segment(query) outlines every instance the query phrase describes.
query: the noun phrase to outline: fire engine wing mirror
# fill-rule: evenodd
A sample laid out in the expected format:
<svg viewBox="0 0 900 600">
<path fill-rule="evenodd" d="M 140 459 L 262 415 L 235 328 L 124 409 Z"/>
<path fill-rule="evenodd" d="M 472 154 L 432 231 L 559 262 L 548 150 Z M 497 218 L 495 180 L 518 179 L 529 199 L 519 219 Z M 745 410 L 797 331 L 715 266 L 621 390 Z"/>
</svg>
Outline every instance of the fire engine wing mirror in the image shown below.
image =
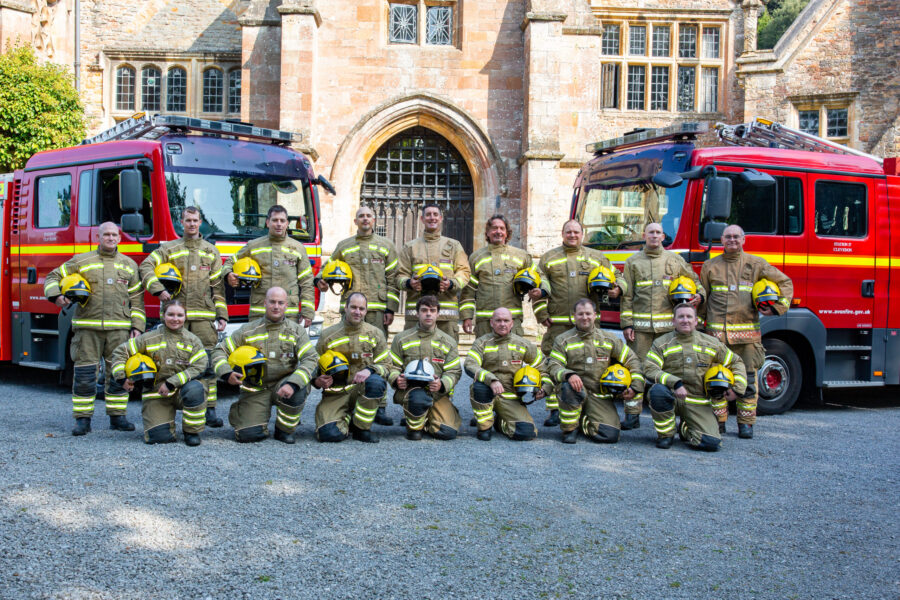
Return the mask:
<svg viewBox="0 0 900 600">
<path fill-rule="evenodd" d="M 716 241 L 720 240 L 723 233 L 728 224 L 720 222 L 707 222 L 704 227 L 704 238 L 709 241 L 710 246 Z"/>
<path fill-rule="evenodd" d="M 131 213 L 140 210 L 143 206 L 143 193 L 141 172 L 137 169 L 125 169 L 119 173 L 119 196 L 120 210 L 124 213 Z"/>
<path fill-rule="evenodd" d="M 740 176 L 741 181 L 746 184 L 753 187 L 767 187 L 776 183 L 774 178 L 769 174 L 760 172 L 755 169 L 748 168 L 743 171 Z"/>
<path fill-rule="evenodd" d="M 320 185 L 327 191 L 332 195 L 336 195 L 336 191 L 334 187 L 325 177 L 320 174 L 313 182 L 315 185 Z"/>
<path fill-rule="evenodd" d="M 121 227 L 122 231 L 132 234 L 140 234 L 144 229 L 144 217 L 139 213 L 130 213 L 121 215 Z"/>
<path fill-rule="evenodd" d="M 679 186 L 684 181 L 681 175 L 677 173 L 669 171 L 659 171 L 652 179 L 653 183 L 664 188 L 674 188 Z"/>
<path fill-rule="evenodd" d="M 730 178 L 714 176 L 708 179 L 706 185 L 706 211 L 705 216 L 710 220 L 714 221 L 727 219 L 731 214 L 732 182 Z"/>
</svg>

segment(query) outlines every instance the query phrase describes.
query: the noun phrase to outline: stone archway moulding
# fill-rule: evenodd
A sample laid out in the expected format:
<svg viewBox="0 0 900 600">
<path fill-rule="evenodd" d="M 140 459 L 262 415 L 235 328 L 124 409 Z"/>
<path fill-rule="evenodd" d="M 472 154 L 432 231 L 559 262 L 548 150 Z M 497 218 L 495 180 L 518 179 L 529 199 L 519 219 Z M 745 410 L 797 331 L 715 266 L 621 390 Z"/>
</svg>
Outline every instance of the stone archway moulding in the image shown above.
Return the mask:
<svg viewBox="0 0 900 600">
<path fill-rule="evenodd" d="M 338 191 L 333 203 L 334 230 L 343 231 L 337 239 L 324 241 L 326 248 L 330 250 L 338 240 L 352 233 L 352 216 L 359 204 L 359 191 L 366 166 L 375 153 L 393 136 L 414 126 L 423 126 L 443 136 L 458 150 L 470 169 L 474 194 L 474 221 L 476 229 L 494 210 L 496 196 L 506 195 L 506 171 L 500 155 L 485 132 L 472 116 L 448 100 L 429 94 L 414 94 L 393 99 L 381 104 L 362 117 L 344 139 L 338 150 L 330 172 L 330 178 Z M 476 232 L 475 238 L 477 247 L 479 237 Z"/>
</svg>

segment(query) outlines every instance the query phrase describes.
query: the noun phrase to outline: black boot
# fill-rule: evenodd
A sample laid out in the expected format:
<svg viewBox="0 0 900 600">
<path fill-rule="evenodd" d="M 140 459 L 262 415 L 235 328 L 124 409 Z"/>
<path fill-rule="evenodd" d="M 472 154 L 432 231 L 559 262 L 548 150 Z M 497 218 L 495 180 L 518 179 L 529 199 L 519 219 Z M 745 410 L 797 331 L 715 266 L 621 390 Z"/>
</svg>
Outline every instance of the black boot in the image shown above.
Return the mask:
<svg viewBox="0 0 900 600">
<path fill-rule="evenodd" d="M 719 433 L 724 435 L 726 432 L 727 427 L 726 426 L 726 422 L 719 422 L 718 426 L 719 428 Z"/>
<path fill-rule="evenodd" d="M 392 426 L 394 423 L 393 419 L 387 416 L 385 407 L 379 407 L 376 412 L 374 420 L 376 424 L 387 426 Z"/>
<path fill-rule="evenodd" d="M 753 439 L 753 426 L 750 424 L 738 423 L 738 437 L 745 439 Z"/>
<path fill-rule="evenodd" d="M 659 437 L 656 442 L 656 447 L 662 449 L 667 449 L 671 448 L 674 442 L 674 436 L 670 436 L 668 437 Z"/>
<path fill-rule="evenodd" d="M 86 434 L 91 431 L 91 417 L 77 417 L 76 420 L 76 424 L 72 431 L 72 436 L 81 436 Z"/>
<path fill-rule="evenodd" d="M 206 424 L 208 427 L 215 428 L 221 428 L 223 425 L 223 419 L 217 416 L 215 407 L 208 407 L 205 414 Z"/>
<path fill-rule="evenodd" d="M 417 430 L 407 429 L 406 434 L 406 439 L 413 441 L 419 441 L 423 439 L 423 435 L 421 430 Z"/>
<path fill-rule="evenodd" d="M 354 440 L 359 441 L 366 443 L 379 443 L 379 438 L 370 430 L 362 430 L 351 426 L 351 435 Z"/>
<path fill-rule="evenodd" d="M 109 416 L 110 423 L 110 427 L 112 430 L 125 431 L 134 431 L 136 426 L 127 420 L 127 419 L 124 415 Z"/>
<path fill-rule="evenodd" d="M 475 416 L 474 416 L 470 419 L 469 424 L 469 426 L 472 427 L 477 427 L 477 420 Z"/>
<path fill-rule="evenodd" d="M 544 426 L 549 427 L 555 427 L 560 425 L 559 410 L 551 410 L 549 417 L 544 421 Z"/>
<path fill-rule="evenodd" d="M 577 436 L 577 429 L 566 432 L 563 432 L 562 437 L 562 443 L 569 444 L 575 444 Z"/>
<path fill-rule="evenodd" d="M 286 444 L 294 444 L 296 441 L 295 437 L 293 433 L 286 433 L 276 427 L 273 435 L 274 439 L 282 442 Z"/>
<path fill-rule="evenodd" d="M 199 434 L 195 433 L 184 433 L 184 441 L 186 445 L 192 447 L 201 445 L 201 439 Z"/>
<path fill-rule="evenodd" d="M 477 439 L 481 441 L 490 441 L 492 437 L 492 432 L 491 428 L 486 430 L 479 430 L 476 435 Z"/>
<path fill-rule="evenodd" d="M 640 414 L 626 414 L 624 419 L 620 424 L 622 430 L 629 430 L 636 429 L 640 428 Z"/>
</svg>

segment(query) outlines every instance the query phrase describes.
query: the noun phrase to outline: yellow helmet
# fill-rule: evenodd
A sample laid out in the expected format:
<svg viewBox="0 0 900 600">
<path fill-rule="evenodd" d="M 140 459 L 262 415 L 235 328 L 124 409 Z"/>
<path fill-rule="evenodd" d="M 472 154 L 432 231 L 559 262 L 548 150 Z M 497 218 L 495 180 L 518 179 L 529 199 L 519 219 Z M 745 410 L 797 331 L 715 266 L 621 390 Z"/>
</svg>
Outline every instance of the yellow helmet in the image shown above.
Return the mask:
<svg viewBox="0 0 900 600">
<path fill-rule="evenodd" d="M 668 296 L 673 305 L 677 305 L 682 303 L 689 302 L 693 296 L 697 293 L 697 286 L 691 278 L 684 276 L 679 276 L 670 283 L 668 291 Z"/>
<path fill-rule="evenodd" d="M 131 356 L 126 360 L 125 367 L 125 372 L 126 378 L 138 385 L 147 388 L 151 388 L 155 380 L 158 369 L 151 357 L 139 353 Z"/>
<path fill-rule="evenodd" d="M 599 265 L 590 272 L 588 279 L 588 293 L 603 293 L 615 286 L 616 278 L 614 271 L 610 268 L 603 265 Z"/>
<path fill-rule="evenodd" d="M 240 287 L 256 287 L 260 284 L 262 275 L 259 263 L 250 257 L 244 257 L 235 262 L 233 268 L 233 273 L 238 277 Z"/>
<path fill-rule="evenodd" d="M 704 376 L 704 386 L 707 396 L 711 398 L 722 398 L 727 390 L 731 388 L 734 384 L 734 376 L 731 370 L 719 364 L 715 364 L 708 368 Z"/>
<path fill-rule="evenodd" d="M 344 354 L 333 350 L 328 350 L 319 357 L 318 364 L 320 374 L 326 375 L 332 377 L 333 381 L 332 387 L 342 386 L 346 384 L 349 372 L 349 363 Z"/>
<path fill-rule="evenodd" d="M 541 279 L 537 270 L 533 267 L 529 267 L 519 270 L 515 275 L 513 281 L 514 292 L 519 296 L 522 297 L 531 290 L 539 287 L 541 283 Z"/>
<path fill-rule="evenodd" d="M 533 403 L 536 399 L 535 394 L 540 389 L 541 379 L 540 372 L 534 366 L 526 365 L 517 370 L 514 375 L 513 381 L 513 385 L 515 392 L 522 403 L 527 405 Z"/>
<path fill-rule="evenodd" d="M 620 364 L 611 364 L 603 373 L 599 381 L 602 391 L 615 397 L 619 396 L 626 391 L 631 384 L 632 378 L 629 370 Z"/>
<path fill-rule="evenodd" d="M 777 284 L 770 280 L 763 278 L 756 282 L 752 289 L 752 299 L 758 311 L 761 308 L 770 308 L 780 298 L 780 290 Z"/>
<path fill-rule="evenodd" d="M 174 264 L 167 262 L 161 264 L 154 269 L 155 276 L 165 288 L 168 293 L 174 297 L 181 291 L 183 281 L 181 273 Z"/>
<path fill-rule="evenodd" d="M 63 278 L 60 283 L 60 289 L 64 297 L 81 305 L 85 305 L 91 294 L 91 288 L 89 283 L 83 276 L 78 273 L 73 273 Z"/>
<path fill-rule="evenodd" d="M 351 267 L 346 262 L 338 260 L 330 261 L 323 267 L 320 275 L 322 279 L 329 287 L 332 292 L 342 296 L 351 287 L 353 277 Z M 336 283 L 339 288 L 338 292 L 333 288 Z"/>
<path fill-rule="evenodd" d="M 254 387 L 260 387 L 265 376 L 266 364 L 267 360 L 264 354 L 258 348 L 247 345 L 238 346 L 229 356 L 228 361 L 234 372 L 243 376 L 243 382 Z"/>
<path fill-rule="evenodd" d="M 440 269 L 430 264 L 424 264 L 415 270 L 414 277 L 420 280 L 422 287 L 422 294 L 435 294 L 439 293 L 439 289 L 440 283 L 443 277 L 442 273 Z"/>
</svg>

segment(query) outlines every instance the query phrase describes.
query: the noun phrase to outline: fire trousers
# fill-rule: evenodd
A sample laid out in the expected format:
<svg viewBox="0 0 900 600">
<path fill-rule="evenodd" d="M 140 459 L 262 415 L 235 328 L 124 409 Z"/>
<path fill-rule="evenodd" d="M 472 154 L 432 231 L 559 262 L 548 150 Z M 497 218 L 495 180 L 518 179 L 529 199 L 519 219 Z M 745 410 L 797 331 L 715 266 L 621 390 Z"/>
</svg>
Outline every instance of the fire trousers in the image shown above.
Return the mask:
<svg viewBox="0 0 900 600">
<path fill-rule="evenodd" d="M 98 370 L 101 358 L 105 359 L 107 367 L 105 371 L 105 395 L 106 413 L 110 416 L 125 415 L 127 410 L 128 392 L 111 377 L 110 368 L 114 349 L 129 339 L 129 330 L 125 329 L 108 330 L 104 331 L 87 329 L 77 329 L 74 334 L 70 348 L 70 354 L 74 363 L 73 386 L 72 392 L 73 414 L 75 418 L 85 417 L 90 418 L 93 414 L 96 394 Z"/>
<path fill-rule="evenodd" d="M 488 430 L 493 426 L 498 425 L 498 430 L 511 439 L 519 441 L 531 440 L 537 437 L 537 430 L 533 420 L 526 407 L 514 393 L 506 392 L 496 397 L 490 387 L 482 382 L 473 382 L 470 400 L 480 431 Z M 494 412 L 498 417 L 495 425 Z"/>
<path fill-rule="evenodd" d="M 668 332 L 655 333 L 651 331 L 640 331 L 634 330 L 635 339 L 634 342 L 626 342 L 628 346 L 642 362 L 645 360 L 646 356 L 655 340 Z M 643 406 L 644 397 L 644 393 L 637 393 L 631 401 L 624 403 L 624 410 L 625 414 L 641 414 Z"/>
<path fill-rule="evenodd" d="M 541 345 L 541 350 L 545 357 L 549 356 L 552 349 L 555 338 L 565 332 L 572 328 L 571 324 L 567 322 L 565 323 L 554 323 L 546 330 L 542 338 Z M 548 410 L 559 410 L 559 402 L 558 398 L 560 389 L 557 385 L 553 393 L 545 397 L 545 405 Z"/>
<path fill-rule="evenodd" d="M 351 423 L 358 430 L 370 430 L 379 404 L 383 400 L 387 387 L 386 381 L 377 374 L 372 374 L 363 382 L 339 392 L 323 391 L 322 399 L 318 405 L 315 414 L 317 439 L 322 442 L 340 441 L 347 437 Z"/>
<path fill-rule="evenodd" d="M 287 377 L 279 381 L 266 384 L 261 389 L 242 385 L 238 400 L 232 404 L 229 413 L 229 423 L 233 426 L 237 441 L 253 442 L 262 440 L 268 437 L 268 425 L 272 407 L 276 407 L 275 428 L 290 435 L 300 423 L 300 419 L 309 388 L 305 387 L 298 390 L 285 400 L 275 393 L 286 383 Z"/>
<path fill-rule="evenodd" d="M 757 378 L 759 370 L 762 366 L 765 359 L 765 351 L 761 342 L 729 345 L 729 349 L 741 358 L 745 365 L 747 376 L 747 385 L 745 393 L 736 400 L 737 420 L 738 424 L 755 424 L 757 415 L 758 391 Z M 713 407 L 717 420 L 723 423 L 727 421 L 728 411 L 727 401 L 723 398 L 715 403 Z"/>
<path fill-rule="evenodd" d="M 421 430 L 438 439 L 450 440 L 456 437 L 461 426 L 461 419 L 458 411 L 447 394 L 442 392 L 432 393 L 422 388 L 415 388 L 404 392 L 398 391 L 395 395 L 395 403 L 400 395 L 399 401 L 403 406 L 407 429 L 415 431 Z"/>
<path fill-rule="evenodd" d="M 144 432 L 144 442 L 149 443 L 158 443 L 174 440 L 176 411 L 182 410 L 182 428 L 184 433 L 201 433 L 204 429 L 206 404 L 205 389 L 204 384 L 197 380 L 193 380 L 166 396 L 162 396 L 155 391 L 149 391 L 142 394 L 142 413 Z"/>
<path fill-rule="evenodd" d="M 211 352 L 218 342 L 218 332 L 215 326 L 215 321 L 203 320 L 195 320 L 185 322 L 185 328 L 199 338 L 203 344 L 208 356 L 208 367 L 202 376 L 202 382 L 206 390 L 206 403 L 208 407 L 215 408 L 217 403 L 217 380 L 213 366 L 213 362 L 211 358 Z"/>
<path fill-rule="evenodd" d="M 716 416 L 713 412 L 709 399 L 689 397 L 679 400 L 670 389 L 661 384 L 654 384 L 647 395 L 656 431 L 659 437 L 674 437 L 676 430 L 676 417 L 680 417 L 679 434 L 684 442 L 694 448 L 711 451 L 717 450 L 721 443 Z"/>
<path fill-rule="evenodd" d="M 567 381 L 559 387 L 560 427 L 563 432 L 568 432 L 580 428 L 583 434 L 594 441 L 602 443 L 615 443 L 619 440 L 620 432 L 620 423 L 619 416 L 612 398 L 608 396 L 596 394 L 583 389 L 581 392 L 575 392 Z"/>
</svg>

